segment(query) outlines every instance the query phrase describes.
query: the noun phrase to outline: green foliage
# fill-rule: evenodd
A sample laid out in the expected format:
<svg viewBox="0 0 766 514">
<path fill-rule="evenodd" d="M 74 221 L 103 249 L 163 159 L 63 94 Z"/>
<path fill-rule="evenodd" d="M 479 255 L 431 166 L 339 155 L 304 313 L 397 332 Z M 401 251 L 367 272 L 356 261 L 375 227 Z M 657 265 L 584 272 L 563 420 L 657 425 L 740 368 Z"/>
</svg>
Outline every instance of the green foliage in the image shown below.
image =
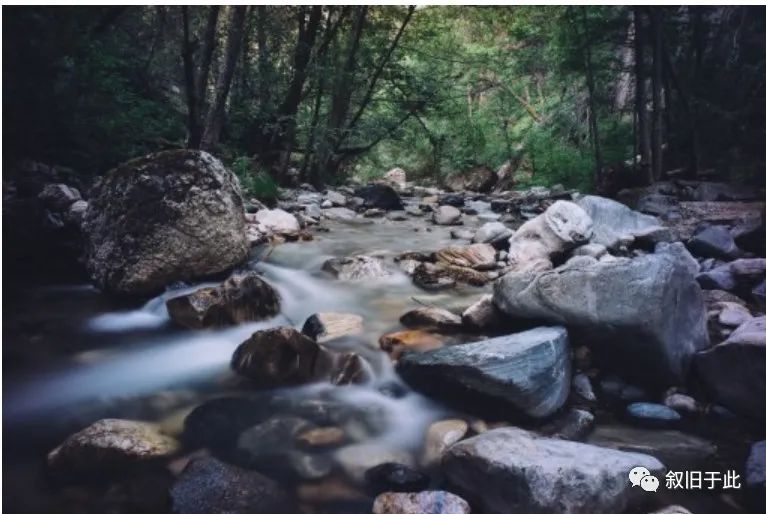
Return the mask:
<svg viewBox="0 0 766 514">
<path fill-rule="evenodd" d="M 262 201 L 268 201 L 276 199 L 278 192 L 278 185 L 271 175 L 265 170 L 254 169 L 253 164 L 251 159 L 246 157 L 237 157 L 232 164 L 232 170 L 238 177 L 244 193 L 249 196 L 252 196 Z"/>
</svg>

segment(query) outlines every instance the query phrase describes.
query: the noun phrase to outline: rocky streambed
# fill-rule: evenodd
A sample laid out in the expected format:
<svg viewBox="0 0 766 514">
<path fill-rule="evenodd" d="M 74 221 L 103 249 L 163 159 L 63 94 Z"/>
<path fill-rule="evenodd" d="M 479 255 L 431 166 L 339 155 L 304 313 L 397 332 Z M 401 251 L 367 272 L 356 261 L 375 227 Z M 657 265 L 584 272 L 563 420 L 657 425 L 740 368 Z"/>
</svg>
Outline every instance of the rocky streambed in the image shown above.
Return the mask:
<svg viewBox="0 0 766 514">
<path fill-rule="evenodd" d="M 622 203 L 557 187 L 495 192 L 448 191 L 408 184 L 400 169 L 388 183 L 348 185 L 320 192 L 306 186 L 283 190 L 276 206 L 243 198 L 229 172 L 209 154 L 170 152 L 125 164 L 92 189 L 87 199 L 46 186 L 47 209 L 80 230 L 85 258 L 96 284 L 16 286 L 13 306 L 4 313 L 4 358 L 14 364 L 4 383 L 5 482 L 4 503 L 18 512 L 284 512 L 467 513 L 757 512 L 764 499 L 764 428 L 766 421 L 766 322 L 763 292 L 766 269 L 762 201 L 727 184 L 671 182 L 621 194 Z M 721 477 L 721 481 L 683 488 L 667 481 L 677 472 Z M 630 472 L 640 466 L 659 480 L 656 493 L 631 485 Z M 75 202 L 87 202 L 83 214 L 71 215 Z"/>
</svg>

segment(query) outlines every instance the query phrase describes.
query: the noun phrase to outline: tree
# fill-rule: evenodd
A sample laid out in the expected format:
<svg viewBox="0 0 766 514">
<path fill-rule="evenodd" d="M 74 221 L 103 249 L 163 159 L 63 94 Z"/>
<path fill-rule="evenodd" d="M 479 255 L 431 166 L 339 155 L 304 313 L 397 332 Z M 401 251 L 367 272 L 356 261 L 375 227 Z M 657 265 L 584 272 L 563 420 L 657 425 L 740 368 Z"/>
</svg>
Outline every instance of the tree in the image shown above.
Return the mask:
<svg viewBox="0 0 766 514">
<path fill-rule="evenodd" d="M 225 107 L 241 45 L 247 10 L 247 6 L 229 6 L 228 31 L 221 69 L 216 81 L 214 97 L 207 114 L 203 133 L 201 147 L 208 150 L 214 148 L 218 143 L 223 124 Z"/>
</svg>

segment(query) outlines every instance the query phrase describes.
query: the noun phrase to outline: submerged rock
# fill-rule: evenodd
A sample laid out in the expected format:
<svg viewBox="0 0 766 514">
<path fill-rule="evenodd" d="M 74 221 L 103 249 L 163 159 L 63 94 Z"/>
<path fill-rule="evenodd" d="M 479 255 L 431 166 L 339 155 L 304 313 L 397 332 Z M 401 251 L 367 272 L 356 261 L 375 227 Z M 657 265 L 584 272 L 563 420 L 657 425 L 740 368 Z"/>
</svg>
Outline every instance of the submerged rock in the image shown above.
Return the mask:
<svg viewBox="0 0 766 514">
<path fill-rule="evenodd" d="M 231 365 L 233 370 L 262 387 L 273 387 L 304 384 L 316 379 L 319 372 L 325 368 L 329 357 L 314 340 L 289 327 L 277 327 L 256 332 L 238 347 L 232 356 Z"/>
<path fill-rule="evenodd" d="M 534 418 L 543 418 L 549 416 L 561 407 L 567 399 L 571 377 L 571 366 L 568 340 L 566 330 L 560 327 L 541 327 L 528 331 L 478 342 L 458 345 L 420 353 L 406 353 L 399 360 L 397 369 L 404 379 L 412 386 L 445 401 L 463 401 L 474 404 L 488 402 L 509 406 L 517 413 Z"/>
<path fill-rule="evenodd" d="M 499 428 L 457 443 L 448 450 L 443 461 L 443 467 L 450 483 L 477 503 L 485 514 L 505 514 L 511 512 L 577 514 L 581 513 L 610 514 L 621 512 L 635 500 L 641 500 L 644 492 L 631 487 L 628 477 L 631 468 L 643 466 L 656 476 L 663 473 L 663 464 L 651 456 L 601 448 L 586 444 L 550 438 L 539 437 L 518 428 Z"/>
<path fill-rule="evenodd" d="M 603 262 L 540 273 L 509 273 L 495 283 L 494 303 L 508 315 L 562 324 L 586 331 L 594 349 L 610 367 L 637 381 L 665 386 L 682 382 L 692 355 L 708 346 L 708 338 L 702 293 L 687 265 L 673 253 L 659 252 L 631 259 Z M 642 371 L 652 369 L 650 375 Z"/>
<path fill-rule="evenodd" d="M 382 260 L 374 257 L 361 255 L 359 256 L 340 258 L 333 258 L 328 260 L 323 264 L 322 269 L 339 279 L 345 281 L 359 281 L 369 279 L 377 279 L 391 276 L 393 274 L 391 270 L 386 267 Z"/>
<path fill-rule="evenodd" d="M 372 510 L 372 514 L 470 514 L 471 510 L 467 502 L 455 494 L 444 491 L 424 491 L 419 493 L 387 492 L 376 497 Z"/>
<path fill-rule="evenodd" d="M 416 492 L 421 491 L 427 487 L 430 481 L 428 476 L 408 466 L 394 462 L 389 462 L 378 465 L 367 470 L 364 476 L 367 488 L 373 496 L 387 491 L 398 492 Z"/>
<path fill-rule="evenodd" d="M 219 286 L 202 288 L 188 294 L 172 298 L 166 302 L 169 317 L 176 323 L 187 328 L 204 328 L 227 325 L 231 325 L 273 317 L 280 312 L 280 300 L 277 292 L 255 272 L 244 274 L 232 276 Z"/>
<path fill-rule="evenodd" d="M 344 337 L 359 335 L 363 332 L 363 318 L 357 314 L 334 312 L 322 312 L 311 315 L 305 322 L 302 329 L 302 333 L 321 343 Z"/>
<path fill-rule="evenodd" d="M 214 512 L 232 514 L 260 514 L 287 513 L 294 511 L 294 507 L 286 492 L 275 482 L 255 471 L 242 469 L 222 462 L 212 457 L 205 457 L 191 461 L 171 489 L 172 507 L 173 514 L 209 514 Z"/>
<path fill-rule="evenodd" d="M 156 425 L 144 422 L 119 419 L 102 419 L 69 437 L 59 446 L 48 454 L 47 460 L 50 468 L 57 472 L 68 473 L 90 473 L 114 471 L 128 467 L 135 464 L 169 456 L 177 451 L 180 446 L 176 440 L 161 433 Z"/>
<path fill-rule="evenodd" d="M 197 279 L 226 271 L 246 259 L 249 250 L 242 196 L 237 178 L 216 159 L 206 152 L 191 150 L 173 150 L 152 154 L 126 162 L 103 176 L 93 188 L 83 227 L 88 237 L 87 264 L 95 282 L 103 290 L 123 294 L 149 295 L 159 292 L 173 282 Z"/>
</svg>

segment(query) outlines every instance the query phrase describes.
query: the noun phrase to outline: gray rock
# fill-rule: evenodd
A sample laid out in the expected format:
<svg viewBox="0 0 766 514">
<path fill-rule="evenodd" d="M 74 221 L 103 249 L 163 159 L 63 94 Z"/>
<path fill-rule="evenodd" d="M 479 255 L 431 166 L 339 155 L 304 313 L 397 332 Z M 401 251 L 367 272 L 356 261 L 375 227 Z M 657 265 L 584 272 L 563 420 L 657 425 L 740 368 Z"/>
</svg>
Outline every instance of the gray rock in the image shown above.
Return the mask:
<svg viewBox="0 0 766 514">
<path fill-rule="evenodd" d="M 584 400 L 591 402 L 595 402 L 597 398 L 593 390 L 592 385 L 588 376 L 582 373 L 576 373 L 573 379 L 572 385 L 575 392 Z"/>
<path fill-rule="evenodd" d="M 355 195 L 363 199 L 363 206 L 367 208 L 378 208 L 386 210 L 403 210 L 403 205 L 397 192 L 390 186 L 380 183 L 373 183 L 355 190 Z"/>
<path fill-rule="evenodd" d="M 472 230 L 464 228 L 458 228 L 450 230 L 450 237 L 453 239 L 462 239 L 470 241 L 474 238 L 474 233 Z"/>
<path fill-rule="evenodd" d="M 606 254 L 607 250 L 605 246 L 601 244 L 595 243 L 591 243 L 575 248 L 571 255 L 576 256 L 589 256 L 598 259 L 602 256 Z"/>
<path fill-rule="evenodd" d="M 336 221 L 344 221 L 346 222 L 356 220 L 357 216 L 356 212 L 350 209 L 343 207 L 333 207 L 329 208 L 322 209 L 322 216 L 328 219 Z"/>
<path fill-rule="evenodd" d="M 296 217 L 292 214 L 281 209 L 264 209 L 258 211 L 255 215 L 256 222 L 262 232 L 280 234 L 291 233 L 299 231 L 301 227 Z"/>
<path fill-rule="evenodd" d="M 629 404 L 626 409 L 628 420 L 640 426 L 655 427 L 671 427 L 676 424 L 681 420 L 680 414 L 671 408 L 661 404 L 642 402 L 638 402 Z"/>
<path fill-rule="evenodd" d="M 758 420 L 766 420 L 766 315 L 746 321 L 741 325 L 722 343 L 695 355 L 694 361 L 695 373 L 705 389 L 717 403 L 740 415 Z"/>
<path fill-rule="evenodd" d="M 651 193 L 640 197 L 636 205 L 636 210 L 646 214 L 659 217 L 663 219 L 667 219 L 680 214 L 680 208 L 678 198 L 674 196 L 658 193 Z"/>
<path fill-rule="evenodd" d="M 402 188 L 406 187 L 406 174 L 405 170 L 397 167 L 392 169 L 385 173 L 382 179 L 391 185 L 397 187 Z"/>
<path fill-rule="evenodd" d="M 640 233 L 651 227 L 661 226 L 661 222 L 657 218 L 631 210 L 630 208 L 616 201 L 601 197 L 588 195 L 579 199 L 577 203 L 588 215 L 593 221 L 593 235 L 589 242 L 602 244 L 610 249 L 618 248 L 623 243 L 634 239 L 636 233 Z"/>
<path fill-rule="evenodd" d="M 692 253 L 700 257 L 710 257 L 724 259 L 733 259 L 739 256 L 742 252 L 737 246 L 728 228 L 720 225 L 713 225 L 699 228 L 687 242 L 687 246 Z"/>
<path fill-rule="evenodd" d="M 89 205 L 87 201 L 79 200 L 74 202 L 69 206 L 67 214 L 68 218 L 72 221 L 79 225 L 84 221 L 85 215 Z"/>
<path fill-rule="evenodd" d="M 322 213 L 320 206 L 316 203 L 312 203 L 304 206 L 304 214 L 309 217 L 317 220 L 321 217 Z"/>
<path fill-rule="evenodd" d="M 492 295 L 484 295 L 481 299 L 466 309 L 461 316 L 463 324 L 468 327 L 478 330 L 486 330 L 498 327 L 502 324 L 503 320 L 502 314 L 493 303 L 492 299 Z"/>
<path fill-rule="evenodd" d="M 617 451 L 565 440 L 539 437 L 517 428 L 499 428 L 458 443 L 448 450 L 443 461 L 443 467 L 450 483 L 477 503 L 485 514 L 503 514 L 514 512 L 537 514 L 611 514 L 624 511 L 634 501 L 644 499 L 644 492 L 631 487 L 628 476 L 631 469 L 638 466 L 646 467 L 654 476 L 662 476 L 664 469 L 662 463 L 653 457 L 647 455 Z"/>
<path fill-rule="evenodd" d="M 581 441 L 593 430 L 595 422 L 595 418 L 593 414 L 588 411 L 581 409 L 570 409 L 555 419 L 548 425 L 543 428 L 544 433 L 556 438 L 575 441 Z"/>
<path fill-rule="evenodd" d="M 651 428 L 643 428 L 620 425 L 601 425 L 596 427 L 586 441 L 591 444 L 617 450 L 643 453 L 653 456 L 665 464 L 669 469 L 682 470 L 718 469 L 713 465 L 717 457 L 718 450 L 715 444 L 708 440 L 685 432 L 674 430 Z"/>
<path fill-rule="evenodd" d="M 738 327 L 753 317 L 752 315 L 746 307 L 740 304 L 732 302 L 721 302 L 715 305 L 720 311 L 717 318 L 718 323 L 725 326 L 734 328 Z"/>
<path fill-rule="evenodd" d="M 397 369 L 404 379 L 415 388 L 447 401 L 452 400 L 452 392 L 457 400 L 498 403 L 509 406 L 518 413 L 534 418 L 545 418 L 559 409 L 567 399 L 571 378 L 571 364 L 566 330 L 560 327 L 540 327 L 528 331 L 478 342 L 446 347 L 421 353 L 405 353 L 398 361 Z"/>
<path fill-rule="evenodd" d="M 238 324 L 250 321 L 255 321 L 275 316 L 280 311 L 280 299 L 277 292 L 255 272 L 232 276 L 219 286 L 202 288 L 190 293 L 172 298 L 165 303 L 170 317 L 176 324 L 195 329 Z"/>
<path fill-rule="evenodd" d="M 292 512 L 294 507 L 288 495 L 277 483 L 255 471 L 242 469 L 222 462 L 212 457 L 205 457 L 191 461 L 171 489 L 172 507 L 173 514 L 208 514 L 214 512 L 232 514 L 272 514 L 278 512 Z"/>
<path fill-rule="evenodd" d="M 477 243 L 463 246 L 451 246 L 441 249 L 434 253 L 434 258 L 436 262 L 454 266 L 467 267 L 478 270 L 486 270 L 496 268 L 496 251 L 494 247 L 488 244 L 482 243 Z"/>
<path fill-rule="evenodd" d="M 55 472 L 68 474 L 89 473 L 99 473 L 125 469 L 137 463 L 150 461 L 169 456 L 179 450 L 180 446 L 176 440 L 161 433 L 158 427 L 151 423 L 119 419 L 102 419 L 70 436 L 59 446 L 49 453 L 47 459 L 49 467 Z"/>
<path fill-rule="evenodd" d="M 425 491 L 417 493 L 395 492 L 386 492 L 376 497 L 372 508 L 372 514 L 470 514 L 471 510 L 467 502 L 458 496 L 449 492 L 436 490 L 438 491 Z"/>
<path fill-rule="evenodd" d="M 524 223 L 511 237 L 508 261 L 512 269 L 516 271 L 536 270 L 541 271 L 553 268 L 551 258 L 588 241 L 592 233 L 592 221 L 585 211 L 577 205 L 571 202 L 560 200 L 554 203 L 542 214 Z"/>
<path fill-rule="evenodd" d="M 342 194 L 336 191 L 328 190 L 325 194 L 326 200 L 330 201 L 333 206 L 340 207 L 345 207 L 347 202 L 346 197 Z"/>
<path fill-rule="evenodd" d="M 404 209 L 406 213 L 412 216 L 420 217 L 424 215 L 426 213 L 418 206 L 410 205 L 406 205 Z"/>
<path fill-rule="evenodd" d="M 462 214 L 458 208 L 447 205 L 443 205 L 436 208 L 433 213 L 432 220 L 435 224 L 442 225 L 455 225 L 461 223 L 460 219 Z"/>
<path fill-rule="evenodd" d="M 495 221 L 490 221 L 481 226 L 474 236 L 472 241 L 475 243 L 484 243 L 495 244 L 507 241 L 513 234 L 513 231 L 501 222 Z"/>
<path fill-rule="evenodd" d="M 361 255 L 352 257 L 340 258 L 333 258 L 328 260 L 323 264 L 322 269 L 342 281 L 356 281 L 385 278 L 393 274 L 391 270 L 385 265 L 381 259 L 373 257 Z"/>
<path fill-rule="evenodd" d="M 426 433 L 426 437 L 424 451 L 420 462 L 427 467 L 439 463 L 445 451 L 451 446 L 463 438 L 468 432 L 468 423 L 461 419 L 449 419 L 436 422 L 430 425 Z"/>
<path fill-rule="evenodd" d="M 748 500 L 752 506 L 762 507 L 766 501 L 766 440 L 754 443 L 751 447 L 749 455 L 746 463 L 745 474 L 745 485 L 747 489 Z"/>
<path fill-rule="evenodd" d="M 343 337 L 359 335 L 363 333 L 363 318 L 357 314 L 336 312 L 323 312 L 311 315 L 305 322 L 302 329 L 302 333 L 310 337 L 320 343 L 322 343 Z"/>
<path fill-rule="evenodd" d="M 680 242 L 668 243 L 662 242 L 657 244 L 654 250 L 657 253 L 662 253 L 675 256 L 681 264 L 685 265 L 691 274 L 696 276 L 700 271 L 700 265 L 696 259 L 691 255 L 684 245 Z"/>
<path fill-rule="evenodd" d="M 690 415 L 695 415 L 702 412 L 702 408 L 694 398 L 688 395 L 680 393 L 672 393 L 665 398 L 663 404 L 672 409 L 683 414 Z"/>
<path fill-rule="evenodd" d="M 430 328 L 442 331 L 459 330 L 462 326 L 462 322 L 461 317 L 454 314 L 448 310 L 435 307 L 420 307 L 407 312 L 400 317 L 400 323 L 406 327 L 411 328 Z"/>
<path fill-rule="evenodd" d="M 752 297 L 755 303 L 762 309 L 766 309 L 766 279 L 754 287 L 751 292 Z"/>
<path fill-rule="evenodd" d="M 82 200 L 80 192 L 75 188 L 62 183 L 47 184 L 38 195 L 38 197 L 48 209 L 59 212 L 65 212 L 76 202 Z"/>
<path fill-rule="evenodd" d="M 256 385 L 262 387 L 273 387 L 304 384 L 317 379 L 320 372 L 327 368 L 329 358 L 314 340 L 289 327 L 277 327 L 256 332 L 236 349 L 232 357 L 231 368 L 240 375 L 249 379 Z"/>
<path fill-rule="evenodd" d="M 408 466 L 394 462 L 379 465 L 369 469 L 365 473 L 366 490 L 375 495 L 387 492 L 417 492 L 427 488 L 431 478 L 427 475 Z"/>
<path fill-rule="evenodd" d="M 114 293 L 145 295 L 159 292 L 172 282 L 193 280 L 228 270 L 245 260 L 249 252 L 242 196 L 237 178 L 209 153 L 191 150 L 174 150 L 152 154 L 125 163 L 104 175 L 94 187 L 82 228 L 88 237 L 87 264 L 94 280 L 101 289 Z"/>
<path fill-rule="evenodd" d="M 644 390 L 634 385 L 625 382 L 617 376 L 611 375 L 603 378 L 600 382 L 601 391 L 604 397 L 611 402 L 627 403 L 647 401 L 649 396 Z"/>
<path fill-rule="evenodd" d="M 592 339 L 594 352 L 601 353 L 615 370 L 639 381 L 655 382 L 659 385 L 672 385 L 683 380 L 692 354 L 709 346 L 702 293 L 685 263 L 671 254 L 663 252 L 615 262 L 599 262 L 590 266 L 538 273 L 508 273 L 495 283 L 493 302 L 508 315 L 545 321 L 585 329 Z M 635 370 L 653 369 L 650 377 Z"/>
</svg>

